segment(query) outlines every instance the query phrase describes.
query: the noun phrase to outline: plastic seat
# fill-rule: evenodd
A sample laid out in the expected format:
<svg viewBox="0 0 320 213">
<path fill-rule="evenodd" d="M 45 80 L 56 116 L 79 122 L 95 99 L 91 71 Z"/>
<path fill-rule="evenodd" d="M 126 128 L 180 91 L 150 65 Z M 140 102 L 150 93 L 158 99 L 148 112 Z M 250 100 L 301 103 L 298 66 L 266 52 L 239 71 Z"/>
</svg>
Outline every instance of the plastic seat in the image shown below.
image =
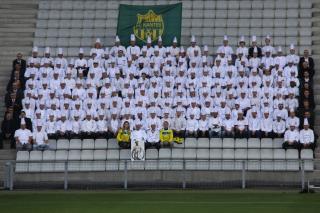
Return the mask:
<svg viewBox="0 0 320 213">
<path fill-rule="evenodd" d="M 313 151 L 310 149 L 302 149 L 301 152 L 301 160 L 303 160 L 304 170 L 307 171 L 313 171 L 314 169 L 313 155 Z"/>
<path fill-rule="evenodd" d="M 172 149 L 172 159 L 178 160 L 182 160 L 184 156 L 184 149 L 174 149 L 176 148 Z M 160 148 L 159 155 L 159 159 L 160 157 L 160 153 L 161 149 Z"/>
<path fill-rule="evenodd" d="M 48 145 L 49 143 L 49 149 L 54 150 L 58 149 L 57 148 L 57 141 L 54 139 L 49 139 Z"/>
<path fill-rule="evenodd" d="M 210 149 L 209 152 L 209 158 L 212 159 L 222 159 L 222 149 Z"/>
<path fill-rule="evenodd" d="M 119 150 L 107 150 L 107 160 L 119 160 Z"/>
<path fill-rule="evenodd" d="M 207 138 L 198 138 L 197 143 L 197 148 L 209 148 L 209 139 Z"/>
<path fill-rule="evenodd" d="M 196 158 L 200 160 L 205 160 L 209 159 L 210 152 L 209 149 L 199 149 L 199 147 L 196 151 Z"/>
<path fill-rule="evenodd" d="M 197 152 L 196 149 L 184 149 L 184 159 L 189 159 L 193 160 L 196 159 L 197 155 L 196 156 Z"/>
<path fill-rule="evenodd" d="M 171 157 L 171 149 L 167 148 L 163 148 L 159 150 L 159 159 L 170 159 Z"/>
<path fill-rule="evenodd" d="M 285 156 L 286 160 L 287 171 L 298 171 L 299 169 L 299 154 L 298 150 L 294 149 L 287 149 L 286 152 Z"/>
<path fill-rule="evenodd" d="M 69 149 L 69 140 L 65 139 L 58 139 L 57 144 L 57 149 Z"/>
<path fill-rule="evenodd" d="M 159 153 L 157 149 L 147 149 L 146 152 L 146 160 L 157 160 L 159 157 Z"/>
<path fill-rule="evenodd" d="M 68 155 L 68 171 L 79 171 L 80 167 L 81 151 L 79 150 L 69 150 Z M 80 145 L 81 147 L 81 142 Z"/>
<path fill-rule="evenodd" d="M 107 151 L 105 150 L 94 150 L 93 155 L 93 160 L 106 160 L 107 158 Z"/>
<path fill-rule="evenodd" d="M 242 149 L 247 148 L 248 144 L 248 143 L 247 139 L 241 139 L 237 138 L 235 141 L 235 148 L 244 148 Z"/>
<path fill-rule="evenodd" d="M 233 138 L 224 138 L 223 140 L 222 147 L 225 148 L 234 148 L 235 144 L 235 142 Z"/>
<path fill-rule="evenodd" d="M 68 159 L 68 151 L 66 150 L 57 150 L 55 154 L 57 155 L 55 155 L 55 159 L 57 162 L 55 164 L 55 171 L 57 172 L 66 170 L 65 169 L 65 163 Z"/>
<path fill-rule="evenodd" d="M 108 144 L 106 139 L 96 139 L 94 143 L 94 149 L 107 149 Z"/>
<path fill-rule="evenodd" d="M 119 146 L 116 140 L 117 139 L 109 139 L 108 142 L 108 149 L 119 149 Z"/>
<path fill-rule="evenodd" d="M 28 170 L 28 163 L 27 161 L 29 161 L 29 151 L 19 151 L 17 152 L 16 161 L 17 161 L 16 164 L 16 172 L 27 172 Z M 27 162 L 18 162 L 20 161 L 25 161 Z"/>
<path fill-rule="evenodd" d="M 261 138 L 261 146 L 262 150 L 264 148 L 273 148 L 273 142 L 271 138 Z"/>
<path fill-rule="evenodd" d="M 184 141 L 185 145 L 185 148 L 196 148 L 197 146 L 197 142 L 196 138 L 185 138 L 185 143 Z"/>
<path fill-rule="evenodd" d="M 69 149 L 73 149 L 80 150 L 81 148 L 81 143 L 82 143 L 81 139 L 72 139 L 70 140 Z"/>
<path fill-rule="evenodd" d="M 273 158 L 273 150 L 271 149 L 262 149 L 260 150 L 261 154 L 261 170 L 268 171 L 272 171 L 274 169 Z"/>
<path fill-rule="evenodd" d="M 286 158 L 285 150 L 283 149 L 274 149 L 273 153 L 274 161 L 274 170 L 279 171 L 279 170 L 281 171 L 285 171 L 286 169 L 286 165 L 285 156 Z"/>
<path fill-rule="evenodd" d="M 248 143 L 248 148 L 260 148 L 260 139 L 256 138 L 249 138 Z"/>
<path fill-rule="evenodd" d="M 94 149 L 94 144 L 95 146 L 94 142 L 95 143 L 94 139 L 83 139 L 82 142 L 82 149 Z"/>
<path fill-rule="evenodd" d="M 282 138 L 274 138 L 273 141 L 273 148 L 282 148 L 282 143 L 283 145 L 284 139 Z"/>
<path fill-rule="evenodd" d="M 42 161 L 42 151 L 31 151 L 30 153 L 29 172 L 40 172 L 41 170 L 41 162 L 39 162 L 40 161 Z M 31 162 L 33 161 L 38 161 L 38 162 Z"/>
<path fill-rule="evenodd" d="M 93 150 L 83 150 L 82 149 L 81 154 L 80 171 L 92 171 L 93 165 L 94 154 Z"/>
<path fill-rule="evenodd" d="M 41 165 L 41 172 L 53 172 L 55 168 L 55 162 L 54 164 L 55 156 L 55 151 L 50 150 L 47 150 L 43 151 L 43 159 L 42 159 L 43 161 Z"/>
</svg>

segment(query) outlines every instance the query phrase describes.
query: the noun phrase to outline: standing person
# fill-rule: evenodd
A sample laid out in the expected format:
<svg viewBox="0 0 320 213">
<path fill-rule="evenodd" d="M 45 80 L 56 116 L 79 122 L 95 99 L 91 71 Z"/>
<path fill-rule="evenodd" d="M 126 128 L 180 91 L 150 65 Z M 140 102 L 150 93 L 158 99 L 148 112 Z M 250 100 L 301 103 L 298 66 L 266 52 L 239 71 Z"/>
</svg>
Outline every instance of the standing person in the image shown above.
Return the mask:
<svg viewBox="0 0 320 213">
<path fill-rule="evenodd" d="M 131 135 L 130 126 L 128 121 L 125 121 L 123 124 L 122 129 L 121 127 L 118 131 L 117 137 L 117 141 L 119 146 L 120 147 L 124 149 L 129 149 L 131 146 Z"/>
<path fill-rule="evenodd" d="M 147 140 L 147 135 L 146 131 L 142 128 L 142 123 L 139 121 L 138 121 L 135 123 L 135 127 L 131 134 L 131 141 L 138 142 L 139 145 L 139 142 L 144 142 L 144 144 Z"/>
<path fill-rule="evenodd" d="M 7 139 L 11 140 L 10 141 L 11 148 L 15 148 L 14 131 L 15 133 L 15 121 L 14 123 L 12 112 L 9 112 L 9 111 L 5 113 L 5 117 L 3 121 L 2 122 L 1 127 L 0 144 L 0 150 L 3 146 L 3 140 Z"/>
<path fill-rule="evenodd" d="M 32 132 L 28 129 L 26 127 L 26 123 L 24 119 L 21 119 L 21 122 L 20 129 L 16 130 L 14 135 L 16 142 L 16 149 L 19 150 L 31 150 L 32 148 L 32 136 L 33 138 Z"/>
<path fill-rule="evenodd" d="M 309 124 L 308 119 L 305 118 L 304 121 L 304 126 L 302 130 L 300 130 L 299 137 L 300 141 L 301 149 L 310 148 L 314 150 L 316 146 L 314 134 L 313 130 L 309 128 Z"/>
</svg>

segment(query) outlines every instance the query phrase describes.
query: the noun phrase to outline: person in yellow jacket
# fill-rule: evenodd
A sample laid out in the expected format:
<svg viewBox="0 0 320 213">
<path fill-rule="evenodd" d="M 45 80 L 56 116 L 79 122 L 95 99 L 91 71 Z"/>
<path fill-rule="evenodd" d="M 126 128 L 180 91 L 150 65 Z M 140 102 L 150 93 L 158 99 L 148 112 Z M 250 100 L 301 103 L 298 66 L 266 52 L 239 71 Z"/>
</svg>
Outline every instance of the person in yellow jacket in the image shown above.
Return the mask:
<svg viewBox="0 0 320 213">
<path fill-rule="evenodd" d="M 172 146 L 173 144 L 173 130 L 171 129 L 169 129 L 169 124 L 166 120 L 165 122 L 164 120 L 163 127 L 160 131 L 160 141 L 163 147 L 164 146 Z"/>
<path fill-rule="evenodd" d="M 131 147 L 131 143 L 130 134 L 131 136 L 130 126 L 128 121 L 125 121 L 122 128 L 120 128 L 117 135 L 117 139 L 119 147 L 126 149 L 132 148 Z"/>
</svg>

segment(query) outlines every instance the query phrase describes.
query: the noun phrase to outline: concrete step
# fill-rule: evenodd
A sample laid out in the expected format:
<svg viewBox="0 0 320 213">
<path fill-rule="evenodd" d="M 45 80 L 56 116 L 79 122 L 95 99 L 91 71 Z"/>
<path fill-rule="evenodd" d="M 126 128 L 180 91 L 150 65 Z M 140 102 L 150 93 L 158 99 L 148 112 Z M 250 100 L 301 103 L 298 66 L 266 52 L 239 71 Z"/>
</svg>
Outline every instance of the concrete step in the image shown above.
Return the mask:
<svg viewBox="0 0 320 213">
<path fill-rule="evenodd" d="M 28 24 L 33 22 L 33 18 L 16 19 L 6 18 L 1 18 L 0 20 L 0 24 L 6 24 L 4 23 L 13 24 Z"/>
<path fill-rule="evenodd" d="M 33 15 L 37 14 L 38 10 L 36 8 L 32 9 L 26 9 L 28 10 L 21 8 L 14 9 L 16 8 L 8 9 L 4 9 L 0 8 L 0 13 L 3 14 L 9 14 L 13 13 L 13 10 L 15 14 L 20 15 L 20 14 L 23 15 Z"/>
<path fill-rule="evenodd" d="M 16 3 L 14 4 L 3 4 L 3 2 L 0 6 L 0 9 L 15 9 L 13 10 L 20 9 L 28 9 L 26 10 L 32 9 L 36 9 L 38 8 L 38 4 L 27 4 L 23 3 L 28 1 L 26 1 L 22 2 L 21 3 L 21 4 Z"/>
<path fill-rule="evenodd" d="M 33 41 L 1 41 L 0 39 L 0 45 L 3 46 L 14 46 L 12 45 L 21 46 L 31 46 L 33 45 Z"/>
<path fill-rule="evenodd" d="M 4 32 L 17 33 L 34 33 L 35 31 L 35 24 L 31 24 L 33 25 L 28 28 L 12 28 L 4 27 L 0 26 L 0 32 Z M 13 25 L 12 27 L 14 27 Z"/>
<path fill-rule="evenodd" d="M 3 19 L 3 18 L 6 19 L 6 18 L 9 19 L 29 19 L 36 18 L 37 16 L 37 14 L 17 14 L 13 13 L 11 14 L 0 14 L 0 18 Z"/>
<path fill-rule="evenodd" d="M 15 160 L 16 156 L 16 150 L 7 149 L 3 149 L 1 150 L 0 151 L 0 160 Z"/>
<path fill-rule="evenodd" d="M 0 38 L 13 38 L 11 37 L 18 38 L 32 38 L 34 37 L 34 33 L 30 32 L 22 33 L 6 32 L 0 32 Z"/>
<path fill-rule="evenodd" d="M 31 28 L 35 27 L 35 23 L 1 23 L 0 21 L 0 28 Z"/>
</svg>

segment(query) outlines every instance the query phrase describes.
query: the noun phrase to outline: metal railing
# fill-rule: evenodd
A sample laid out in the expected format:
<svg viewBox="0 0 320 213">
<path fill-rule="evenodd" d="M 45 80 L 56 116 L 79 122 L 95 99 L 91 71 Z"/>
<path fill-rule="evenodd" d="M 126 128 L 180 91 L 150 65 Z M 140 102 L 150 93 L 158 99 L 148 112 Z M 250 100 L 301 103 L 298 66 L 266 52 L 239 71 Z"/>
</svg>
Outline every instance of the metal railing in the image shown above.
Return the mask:
<svg viewBox="0 0 320 213">
<path fill-rule="evenodd" d="M 176 163 L 176 165 L 182 165 L 182 169 L 162 169 L 156 168 L 152 170 L 138 169 L 131 167 L 136 163 L 129 160 L 125 160 L 121 161 L 113 161 L 122 166 L 117 168 L 112 171 L 117 172 L 122 174 L 123 179 L 121 184 L 123 189 L 129 189 L 128 183 L 130 183 L 129 176 L 132 171 L 139 173 L 150 172 L 164 172 L 169 171 L 174 173 L 179 174 L 177 179 L 175 179 L 175 184 L 180 185 L 179 189 L 180 188 L 184 189 L 188 187 L 193 188 L 191 181 L 188 182 L 188 173 L 196 174 L 198 172 L 209 172 L 213 174 L 216 174 L 220 172 L 232 172 L 236 173 L 239 178 L 236 178 L 237 186 L 243 189 L 247 188 L 248 181 L 247 176 L 250 172 L 250 175 L 259 174 L 259 172 L 273 172 L 274 175 L 278 171 L 256 170 L 252 170 L 248 169 L 248 162 L 251 160 L 237 160 L 239 166 L 237 169 L 229 170 L 228 171 L 220 169 L 213 170 L 207 169 L 188 169 L 186 164 L 192 162 L 210 162 L 203 160 L 204 161 L 180 160 L 171 161 L 159 160 L 148 160 L 140 163 L 146 164 L 149 163 L 157 163 L 161 162 L 165 164 L 168 163 Z M 13 190 L 15 183 L 15 177 L 20 175 L 31 174 L 39 174 L 40 172 L 27 172 L 15 173 L 16 163 L 24 163 L 24 161 L 10 161 L 5 164 L 4 188 L 8 190 Z M 63 163 L 64 167 L 62 170 L 50 172 L 42 172 L 40 173 L 44 173 L 50 177 L 54 173 L 58 173 L 63 174 L 63 186 L 64 190 L 69 190 L 69 182 L 73 180 L 70 178 L 70 174 L 76 174 L 79 172 L 86 172 L 84 171 L 71 171 L 69 164 L 73 162 L 81 162 L 79 161 L 68 161 L 53 161 L 49 163 Z M 309 177 L 307 180 L 308 184 L 306 184 L 305 160 L 299 160 L 299 169 L 293 172 L 287 171 L 279 171 L 282 172 L 286 172 L 289 174 L 294 175 L 295 178 L 299 179 L 300 185 L 301 190 L 305 190 L 307 185 L 308 187 L 310 183 Z M 106 171 L 101 171 L 108 176 L 113 169 Z M 45 163 L 42 161 L 25 161 L 31 163 Z M 228 162 L 228 160 L 217 160 L 220 162 Z M 208 183 L 214 183 L 215 181 L 210 182 L 210 179 L 208 179 Z M 261 163 L 261 160 L 256 160 L 257 163 Z M 266 179 L 263 181 L 268 181 L 266 176 Z M 103 182 L 103 180 L 99 180 L 99 182 Z M 97 171 L 90 171 L 93 172 L 99 172 Z M 293 161 L 297 163 L 297 160 Z M 297 186 L 297 183 L 294 185 Z M 48 163 L 48 161 L 44 162 Z M 240 167 L 241 162 L 241 169 Z M 131 181 L 134 182 L 135 180 Z"/>
</svg>

